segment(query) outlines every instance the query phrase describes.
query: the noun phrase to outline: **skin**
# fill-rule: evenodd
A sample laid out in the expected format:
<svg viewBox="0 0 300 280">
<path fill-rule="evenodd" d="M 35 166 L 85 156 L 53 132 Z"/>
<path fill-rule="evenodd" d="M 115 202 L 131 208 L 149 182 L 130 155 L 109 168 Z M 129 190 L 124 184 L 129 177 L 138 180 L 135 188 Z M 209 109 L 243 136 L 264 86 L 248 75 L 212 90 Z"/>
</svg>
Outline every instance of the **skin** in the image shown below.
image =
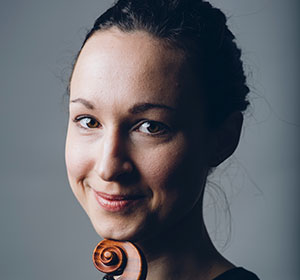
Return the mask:
<svg viewBox="0 0 300 280">
<path fill-rule="evenodd" d="M 66 163 L 69 181 L 74 194 L 88 215 L 96 231 L 101 237 L 120 240 L 129 240 L 135 242 L 144 250 L 148 263 L 148 279 L 211 279 L 233 266 L 220 255 L 213 246 L 208 236 L 202 217 L 202 197 L 208 171 L 220 156 L 210 152 L 217 149 L 214 145 L 217 134 L 209 133 L 205 127 L 202 105 L 191 106 L 192 94 L 201 90 L 197 79 L 193 74 L 183 53 L 178 50 L 169 47 L 161 41 L 142 31 L 127 33 L 112 28 L 95 34 L 87 41 L 79 56 L 74 69 L 70 85 L 70 113 L 66 145 Z M 112 195 L 137 195 L 141 198 L 121 211 L 113 212 L 103 209 L 97 201 L 94 191 Z M 231 126 L 232 134 L 239 135 L 239 125 Z M 235 143 L 227 154 L 225 158 L 234 151 Z"/>
</svg>

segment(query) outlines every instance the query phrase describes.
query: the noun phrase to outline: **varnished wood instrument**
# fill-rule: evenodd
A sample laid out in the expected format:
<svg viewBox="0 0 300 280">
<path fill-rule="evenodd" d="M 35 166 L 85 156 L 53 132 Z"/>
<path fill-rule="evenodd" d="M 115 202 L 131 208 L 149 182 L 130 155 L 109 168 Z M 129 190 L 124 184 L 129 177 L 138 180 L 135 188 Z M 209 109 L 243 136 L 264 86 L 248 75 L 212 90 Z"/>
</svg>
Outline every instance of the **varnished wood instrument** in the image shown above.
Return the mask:
<svg viewBox="0 0 300 280">
<path fill-rule="evenodd" d="M 93 262 L 96 268 L 100 271 L 107 274 L 103 279 L 133 280 L 142 280 L 146 279 L 147 269 L 147 264 L 145 258 L 140 249 L 139 249 L 132 243 L 127 241 L 123 242 L 114 240 L 103 239 L 95 248 L 93 254 Z"/>
</svg>

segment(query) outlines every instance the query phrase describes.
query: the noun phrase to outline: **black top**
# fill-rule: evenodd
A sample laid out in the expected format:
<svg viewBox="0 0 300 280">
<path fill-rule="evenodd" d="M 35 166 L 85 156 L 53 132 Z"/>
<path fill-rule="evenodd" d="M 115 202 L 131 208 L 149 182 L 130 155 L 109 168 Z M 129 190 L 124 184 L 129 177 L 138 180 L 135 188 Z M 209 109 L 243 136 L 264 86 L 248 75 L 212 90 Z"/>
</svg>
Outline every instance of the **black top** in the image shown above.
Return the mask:
<svg viewBox="0 0 300 280">
<path fill-rule="evenodd" d="M 214 280 L 259 280 L 259 278 L 253 273 L 241 267 L 237 267 L 227 271 L 213 279 Z M 112 276 L 106 275 L 101 279 L 104 280 L 114 280 L 116 279 Z"/>
<path fill-rule="evenodd" d="M 236 267 L 225 272 L 214 279 L 212 280 L 259 280 L 259 278 L 253 273 L 241 267 Z"/>
</svg>

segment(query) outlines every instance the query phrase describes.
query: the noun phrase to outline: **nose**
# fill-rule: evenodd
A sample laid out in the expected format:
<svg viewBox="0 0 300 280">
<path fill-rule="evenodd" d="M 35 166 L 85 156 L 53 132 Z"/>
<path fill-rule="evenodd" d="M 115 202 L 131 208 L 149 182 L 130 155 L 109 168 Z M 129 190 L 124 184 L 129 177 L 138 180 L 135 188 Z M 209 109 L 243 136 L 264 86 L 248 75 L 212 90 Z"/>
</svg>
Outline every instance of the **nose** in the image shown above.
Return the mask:
<svg viewBox="0 0 300 280">
<path fill-rule="evenodd" d="M 117 131 L 112 131 L 112 132 L 104 134 L 101 140 L 101 149 L 100 156 L 98 153 L 96 167 L 98 174 L 102 180 L 107 181 L 113 181 L 118 180 L 118 178 L 125 174 L 130 174 L 133 170 L 133 166 L 130 160 L 128 155 L 126 139 Z"/>
</svg>

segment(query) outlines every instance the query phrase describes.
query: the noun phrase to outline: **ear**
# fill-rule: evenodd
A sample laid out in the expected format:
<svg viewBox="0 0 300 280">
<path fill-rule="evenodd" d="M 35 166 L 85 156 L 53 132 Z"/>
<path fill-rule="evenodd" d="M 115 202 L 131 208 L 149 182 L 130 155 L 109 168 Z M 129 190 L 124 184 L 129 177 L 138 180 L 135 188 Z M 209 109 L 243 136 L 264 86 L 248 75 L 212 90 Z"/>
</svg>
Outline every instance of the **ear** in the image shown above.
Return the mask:
<svg viewBox="0 0 300 280">
<path fill-rule="evenodd" d="M 212 167 L 216 167 L 232 155 L 236 148 L 239 142 L 241 131 L 243 120 L 243 115 L 240 111 L 236 111 L 229 116 L 222 124 L 222 125 L 215 130 L 212 134 L 209 157 L 209 165 Z"/>
</svg>

